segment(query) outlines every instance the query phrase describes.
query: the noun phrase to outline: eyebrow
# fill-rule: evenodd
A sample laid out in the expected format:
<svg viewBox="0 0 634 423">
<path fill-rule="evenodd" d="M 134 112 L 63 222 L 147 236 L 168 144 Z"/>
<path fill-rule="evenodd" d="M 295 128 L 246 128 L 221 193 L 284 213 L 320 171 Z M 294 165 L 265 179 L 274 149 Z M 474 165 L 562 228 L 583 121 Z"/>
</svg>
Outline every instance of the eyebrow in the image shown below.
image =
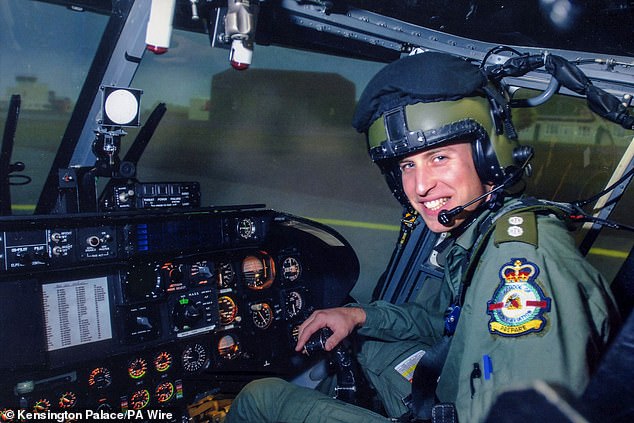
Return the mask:
<svg viewBox="0 0 634 423">
<path fill-rule="evenodd" d="M 432 148 L 423 152 L 422 153 L 426 155 L 432 155 L 439 152 L 443 152 L 451 149 L 449 145 L 444 145 L 433 148 Z M 414 154 L 407 156 L 399 160 L 398 163 L 401 163 L 405 161 L 411 160 L 410 157 Z M 418 153 L 413 153 L 416 154 L 420 154 L 420 152 Z"/>
</svg>

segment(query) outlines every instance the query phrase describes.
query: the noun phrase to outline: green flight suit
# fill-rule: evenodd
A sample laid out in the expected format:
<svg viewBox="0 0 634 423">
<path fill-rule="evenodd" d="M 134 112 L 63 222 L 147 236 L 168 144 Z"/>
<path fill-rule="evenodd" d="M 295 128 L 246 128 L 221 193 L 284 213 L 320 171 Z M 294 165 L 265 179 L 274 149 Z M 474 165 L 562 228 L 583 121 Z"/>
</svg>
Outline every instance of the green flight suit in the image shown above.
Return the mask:
<svg viewBox="0 0 634 423">
<path fill-rule="evenodd" d="M 367 315 L 366 323 L 356 332 L 366 339 L 393 342 L 404 345 L 426 344 L 443 336 L 444 312 L 460 291 L 464 296 L 461 315 L 435 392 L 440 401 L 455 404 L 460 422 L 477 422 L 484 419 L 497 394 L 508 387 L 524 385 L 538 379 L 566 387 L 576 395 L 582 392 L 618 318 L 615 305 L 607 284 L 597 271 L 580 255 L 564 223 L 555 216 L 518 210 L 506 213 L 519 200 L 511 200 L 494 216 L 489 212 L 482 213 L 455 241 L 447 257 L 444 280 L 437 298 L 424 304 L 414 302 L 400 305 L 379 301 L 366 305 L 351 305 L 363 307 Z M 257 387 L 249 386 L 234 401 L 227 422 L 247 421 L 320 422 L 332 421 L 351 422 L 386 421 L 382 417 L 330 398 L 326 395 L 277 380 L 257 381 Z M 391 364 L 383 370 L 392 374 L 395 350 L 389 349 L 381 365 Z M 382 399 L 389 397 L 390 386 L 376 386 L 381 378 L 370 378 Z M 492 235 L 479 242 L 487 220 L 493 218 Z M 263 396 L 268 382 L 276 386 L 275 395 Z M 464 272 L 468 272 L 469 287 L 460 286 Z M 475 255 L 474 267 L 467 267 L 469 253 Z M 369 373 L 381 371 L 377 367 Z"/>
</svg>

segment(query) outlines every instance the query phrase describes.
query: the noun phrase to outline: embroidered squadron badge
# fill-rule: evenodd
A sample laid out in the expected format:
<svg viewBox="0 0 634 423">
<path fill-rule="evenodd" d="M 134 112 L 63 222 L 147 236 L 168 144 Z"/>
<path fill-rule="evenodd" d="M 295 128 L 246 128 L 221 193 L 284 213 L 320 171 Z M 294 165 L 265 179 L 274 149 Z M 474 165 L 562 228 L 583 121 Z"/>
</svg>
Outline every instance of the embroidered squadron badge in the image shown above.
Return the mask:
<svg viewBox="0 0 634 423">
<path fill-rule="evenodd" d="M 539 267 L 523 258 L 515 258 L 501 267 L 499 274 L 501 283 L 494 293 L 492 298 L 487 304 L 487 313 L 492 316 L 488 326 L 491 333 L 503 336 L 519 336 L 543 330 L 546 320 L 544 313 L 550 311 L 551 299 L 545 296 L 541 288 L 534 282 L 539 273 Z"/>
</svg>

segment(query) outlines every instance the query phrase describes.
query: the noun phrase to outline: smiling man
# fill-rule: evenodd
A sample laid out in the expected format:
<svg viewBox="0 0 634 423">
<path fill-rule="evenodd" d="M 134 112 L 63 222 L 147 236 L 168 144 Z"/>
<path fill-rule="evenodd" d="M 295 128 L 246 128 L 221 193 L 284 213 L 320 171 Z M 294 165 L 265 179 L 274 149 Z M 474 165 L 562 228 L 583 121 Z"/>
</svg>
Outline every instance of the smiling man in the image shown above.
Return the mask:
<svg viewBox="0 0 634 423">
<path fill-rule="evenodd" d="M 562 212 L 550 206 L 516 194 L 533 150 L 518 145 L 504 92 L 489 81 L 480 68 L 452 56 L 435 53 L 424 53 L 401 59 L 383 68 L 371 81 L 361 97 L 353 122 L 358 131 L 366 133 L 370 156 L 381 169 L 395 197 L 433 232 L 449 234 L 437 248 L 444 263 L 444 278 L 435 291 L 416 302 L 397 305 L 382 301 L 316 311 L 300 326 L 296 350 L 300 352 L 312 335 L 326 326 L 333 332 L 324 346 L 329 351 L 350 335 L 360 343 L 358 361 L 384 407 L 382 413 L 373 412 L 333 399 L 327 395 L 277 379 L 262 379 L 247 385 L 234 401 L 226 421 L 317 422 L 425 421 L 484 421 L 491 405 L 503 390 L 541 380 L 580 395 L 619 318 L 607 283 L 576 249 Z M 417 365 L 412 379 L 409 369 Z"/>
<path fill-rule="evenodd" d="M 479 203 L 473 204 L 465 209 L 464 216 L 453 220 L 449 226 L 441 224 L 438 217 L 441 211 L 461 206 L 491 190 L 492 185 L 482 183 L 477 174 L 471 155 L 471 145 L 469 141 L 448 144 L 408 156 L 398 161 L 402 176 L 403 190 L 411 205 L 420 215 L 429 229 L 434 232 L 444 232 L 458 226 L 464 221 L 465 217 L 478 207 Z"/>
</svg>

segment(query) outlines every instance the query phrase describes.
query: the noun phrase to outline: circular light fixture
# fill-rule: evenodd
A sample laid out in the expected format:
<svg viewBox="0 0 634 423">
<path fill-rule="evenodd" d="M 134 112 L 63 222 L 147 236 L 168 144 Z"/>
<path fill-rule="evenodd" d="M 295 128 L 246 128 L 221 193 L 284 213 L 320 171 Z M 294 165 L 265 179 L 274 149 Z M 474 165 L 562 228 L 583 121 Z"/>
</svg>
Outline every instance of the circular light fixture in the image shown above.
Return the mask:
<svg viewBox="0 0 634 423">
<path fill-rule="evenodd" d="M 127 88 L 103 87 L 102 124 L 108 126 L 139 126 L 139 115 L 141 90 Z"/>
</svg>

